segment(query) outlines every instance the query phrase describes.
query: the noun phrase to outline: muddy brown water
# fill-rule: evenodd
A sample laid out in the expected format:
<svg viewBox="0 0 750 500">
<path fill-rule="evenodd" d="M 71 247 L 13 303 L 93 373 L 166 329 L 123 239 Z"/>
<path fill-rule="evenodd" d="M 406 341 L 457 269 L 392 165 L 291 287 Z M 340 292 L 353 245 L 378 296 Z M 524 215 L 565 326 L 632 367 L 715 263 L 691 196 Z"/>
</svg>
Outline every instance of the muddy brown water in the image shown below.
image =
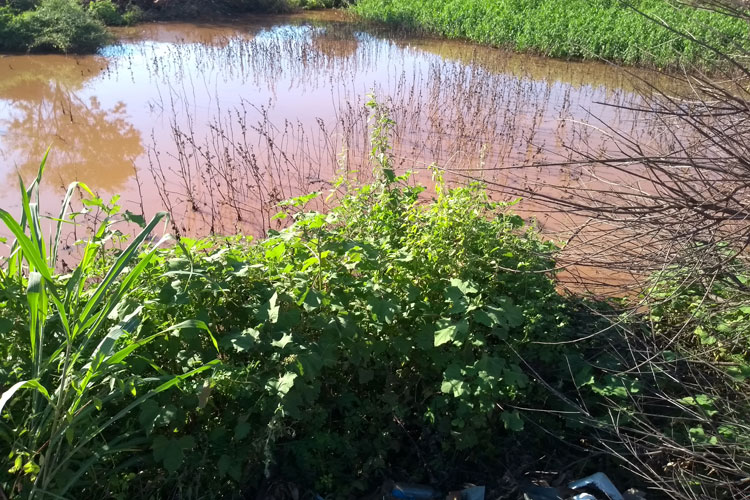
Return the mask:
<svg viewBox="0 0 750 500">
<path fill-rule="evenodd" d="M 662 140 L 664 132 L 647 124 L 643 115 L 611 106 L 638 104 L 643 92 L 632 75 L 604 64 L 556 61 L 458 42 L 411 36 L 362 25 L 338 12 L 274 17 L 250 17 L 219 24 L 169 23 L 149 24 L 117 31 L 120 42 L 92 56 L 18 55 L 0 57 L 0 206 L 18 212 L 17 173 L 30 182 L 48 145 L 51 149 L 42 192 L 43 212 L 56 213 L 66 185 L 80 179 L 105 199 L 119 193 L 122 207 L 149 215 L 167 208 L 174 216 L 174 231 L 193 236 L 242 232 L 261 235 L 270 227 L 280 200 L 314 190 L 327 190 L 339 175 L 361 181 L 370 176 L 367 95 L 372 92 L 395 121 L 392 137 L 394 163 L 399 171 L 414 170 L 414 182 L 432 182 L 431 165 L 445 170 L 448 181 L 464 182 L 471 177 L 489 182 L 497 199 L 513 199 L 515 187 L 573 185 L 589 175 L 573 167 L 535 168 L 540 163 L 562 162 L 572 157 L 571 148 L 607 151 L 609 133 L 603 125 L 643 138 L 644 143 Z M 564 239 L 578 221 L 534 201 L 532 196 L 517 207 L 522 213 L 536 216 L 551 238 Z M 65 239 L 71 244 L 78 235 L 70 232 Z"/>
</svg>

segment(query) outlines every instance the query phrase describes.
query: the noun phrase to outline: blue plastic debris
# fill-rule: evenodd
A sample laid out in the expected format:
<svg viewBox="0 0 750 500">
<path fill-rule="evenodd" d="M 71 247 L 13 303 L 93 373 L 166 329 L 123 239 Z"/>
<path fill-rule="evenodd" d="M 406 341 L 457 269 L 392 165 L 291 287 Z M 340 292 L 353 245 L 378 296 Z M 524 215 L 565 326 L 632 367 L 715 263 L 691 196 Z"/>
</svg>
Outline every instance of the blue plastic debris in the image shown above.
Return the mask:
<svg viewBox="0 0 750 500">
<path fill-rule="evenodd" d="M 603 473 L 599 472 L 592 475 L 573 482 L 569 483 L 568 488 L 575 490 L 590 486 L 596 488 L 603 493 L 606 494 L 609 500 L 624 500 L 623 496 L 617 489 L 608 477 Z M 589 498 L 593 498 L 596 500 L 594 496 L 589 496 Z"/>
<path fill-rule="evenodd" d="M 440 493 L 436 490 L 429 486 L 400 483 L 396 483 L 391 492 L 391 496 L 398 499 L 407 500 L 427 500 L 436 499 L 441 497 Z"/>
<path fill-rule="evenodd" d="M 473 487 L 467 488 L 460 492 L 460 496 L 461 500 L 484 500 L 485 496 L 485 486 L 477 486 Z"/>
</svg>

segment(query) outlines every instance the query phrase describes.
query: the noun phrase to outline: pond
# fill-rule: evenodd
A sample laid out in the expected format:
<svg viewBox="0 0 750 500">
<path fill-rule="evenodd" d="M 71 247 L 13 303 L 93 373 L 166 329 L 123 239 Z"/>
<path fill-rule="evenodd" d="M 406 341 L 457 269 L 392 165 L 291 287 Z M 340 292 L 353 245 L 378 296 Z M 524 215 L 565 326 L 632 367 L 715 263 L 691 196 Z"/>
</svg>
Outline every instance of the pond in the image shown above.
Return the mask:
<svg viewBox="0 0 750 500">
<path fill-rule="evenodd" d="M 80 179 L 104 199 L 119 193 L 122 208 L 148 215 L 167 208 L 174 216 L 173 230 L 185 235 L 233 234 L 239 231 L 260 235 L 273 226 L 278 201 L 315 190 L 328 190 L 339 176 L 362 182 L 371 175 L 367 98 L 372 93 L 395 121 L 392 142 L 397 171 L 415 170 L 414 181 L 431 183 L 433 168 L 443 169 L 448 181 L 485 180 L 499 199 L 512 199 L 522 192 L 529 196 L 518 208 L 525 215 L 534 215 L 553 237 L 564 238 L 572 219 L 536 200 L 534 193 L 565 196 L 553 187 L 570 187 L 591 176 L 578 167 L 564 165 L 580 150 L 607 152 L 610 128 L 657 141 L 663 134 L 632 108 L 642 97 L 633 74 L 604 64 L 558 61 L 459 42 L 420 37 L 361 24 L 337 11 L 280 16 L 248 17 L 225 23 L 155 23 L 117 31 L 120 42 L 92 56 L 26 55 L 0 57 L 0 206 L 18 211 L 17 171 L 28 183 L 34 176 L 46 148 L 51 146 L 43 193 L 43 210 L 55 213 L 67 183 Z"/>
</svg>

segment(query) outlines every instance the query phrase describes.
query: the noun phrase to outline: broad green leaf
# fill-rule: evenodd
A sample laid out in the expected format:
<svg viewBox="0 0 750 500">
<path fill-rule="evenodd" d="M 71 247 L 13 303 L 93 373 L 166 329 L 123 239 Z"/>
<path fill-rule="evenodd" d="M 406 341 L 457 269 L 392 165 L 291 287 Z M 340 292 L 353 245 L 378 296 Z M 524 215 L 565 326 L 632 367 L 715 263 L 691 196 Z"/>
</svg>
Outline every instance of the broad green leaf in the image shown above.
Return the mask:
<svg viewBox="0 0 750 500">
<path fill-rule="evenodd" d="M 461 291 L 464 295 L 474 294 L 478 293 L 478 291 L 471 282 L 469 282 L 453 278 L 455 279 L 451 279 L 451 286 L 456 288 Z"/>
<path fill-rule="evenodd" d="M 234 431 L 234 436 L 235 440 L 239 441 L 243 439 L 248 436 L 252 428 L 251 424 L 245 421 L 241 421 L 235 426 Z"/>
<path fill-rule="evenodd" d="M 460 345 L 465 339 L 466 333 L 467 335 L 469 325 L 467 319 L 463 319 L 458 322 L 436 331 L 434 335 L 434 346 L 437 347 L 446 343 L 451 342 L 456 343 Z"/>
<path fill-rule="evenodd" d="M 278 299 L 278 294 L 274 293 L 272 297 L 269 300 L 267 312 L 268 321 L 272 324 L 278 322 L 280 307 L 277 303 Z"/>
<path fill-rule="evenodd" d="M 128 210 L 126 210 L 123 215 L 123 219 L 128 222 L 136 224 L 142 228 L 146 228 L 146 221 L 145 216 L 132 213 Z"/>
<path fill-rule="evenodd" d="M 284 349 L 288 344 L 292 342 L 293 338 L 294 337 L 290 334 L 283 334 L 281 338 L 277 340 L 271 342 L 272 346 L 276 347 L 280 349 Z"/>
<path fill-rule="evenodd" d="M 266 259 L 271 260 L 280 260 L 284 254 L 286 249 L 286 245 L 282 242 L 281 242 L 276 245 L 270 249 L 266 250 L 265 255 Z"/>
<path fill-rule="evenodd" d="M 269 381 L 268 386 L 281 396 L 285 396 L 293 386 L 294 382 L 298 375 L 292 372 L 288 372 L 278 379 Z"/>
<path fill-rule="evenodd" d="M 41 333 L 43 326 L 43 322 L 46 316 L 46 312 L 43 307 L 43 288 L 42 275 L 37 272 L 31 272 L 28 279 L 27 294 L 27 301 L 29 306 L 30 322 L 30 346 L 32 359 L 36 359 L 37 342 L 42 342 Z"/>
<path fill-rule="evenodd" d="M 368 303 L 373 313 L 378 321 L 390 324 L 394 321 L 396 315 L 399 309 L 398 305 L 386 299 L 381 299 L 372 297 L 368 299 Z"/>
<path fill-rule="evenodd" d="M 162 462 L 167 472 L 172 473 L 176 472 L 183 463 L 185 451 L 191 449 L 195 446 L 195 440 L 190 436 L 184 436 L 180 438 L 167 438 L 163 436 L 158 436 L 154 439 L 152 447 L 155 460 Z"/>
<path fill-rule="evenodd" d="M 474 321 L 478 323 L 488 327 L 494 327 L 497 323 L 497 318 L 495 315 L 491 316 L 485 311 L 480 309 L 473 312 L 473 317 Z"/>
<path fill-rule="evenodd" d="M 501 418 L 503 422 L 506 429 L 515 432 L 519 432 L 523 430 L 524 426 L 524 422 L 519 413 L 519 412 L 514 410 L 510 412 L 509 411 L 505 411 L 501 413 Z"/>
<path fill-rule="evenodd" d="M 441 385 L 441 392 L 447 394 L 451 394 L 455 397 L 459 397 L 464 394 L 464 390 L 465 382 L 461 380 L 452 379 L 443 381 Z"/>
</svg>

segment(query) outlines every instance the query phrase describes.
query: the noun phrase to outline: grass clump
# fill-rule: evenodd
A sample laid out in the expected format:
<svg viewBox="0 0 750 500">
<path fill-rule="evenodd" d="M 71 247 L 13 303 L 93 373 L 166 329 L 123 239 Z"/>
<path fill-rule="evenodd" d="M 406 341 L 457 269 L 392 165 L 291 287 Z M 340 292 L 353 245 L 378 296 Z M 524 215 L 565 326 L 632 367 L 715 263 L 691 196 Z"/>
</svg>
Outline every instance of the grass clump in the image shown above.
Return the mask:
<svg viewBox="0 0 750 500">
<path fill-rule="evenodd" d="M 68 189 L 50 240 L 45 239 L 41 225 L 39 186 L 45 165 L 43 160 L 37 177 L 28 188 L 21 183 L 22 215 L 18 220 L 0 208 L 0 219 L 15 238 L 9 257 L 0 271 L 0 308 L 3 312 L 3 337 L 0 387 L 4 390 L 0 402 L 0 443 L 10 466 L 1 479 L 3 491 L 13 498 L 40 498 L 54 492 L 59 498 L 82 488 L 78 482 L 94 462 L 127 449 L 133 445 L 132 435 L 118 432 L 105 444 L 101 440 L 135 408 L 156 395 L 177 385 L 181 380 L 209 369 L 214 362 L 169 377 L 160 372 L 156 378 L 144 378 L 130 367 L 128 361 L 132 354 L 159 336 L 185 328 L 206 328 L 202 322 L 189 321 L 171 325 L 155 336 L 132 339 L 140 324 L 139 309 L 122 316 L 124 301 L 162 242 L 157 243 L 141 253 L 145 240 L 166 214 L 158 214 L 130 241 L 123 244 L 122 250 L 105 263 L 98 260 L 103 242 L 120 236 L 113 229 L 115 209 L 93 197 L 89 203 L 100 208 L 105 216 L 86 244 L 81 260 L 71 274 L 60 275 L 55 272 L 62 226 L 69 214 L 71 198 L 77 188 L 92 194 L 84 184 L 74 182 Z M 24 303 L 26 311 L 17 310 Z"/>
<path fill-rule="evenodd" d="M 470 41 L 562 58 L 601 59 L 629 64 L 662 67 L 673 67 L 683 63 L 709 67 L 721 61 L 715 53 L 655 23 L 618 0 L 504 0 L 496 1 L 474 0 L 360 0 L 353 6 L 353 10 L 365 18 Z M 638 0 L 631 3 L 639 11 L 699 40 L 711 40 L 713 45 L 727 53 L 735 53 L 736 44 L 748 48 L 748 28 L 744 21 L 705 10 L 671 4 L 666 0 Z"/>
</svg>

